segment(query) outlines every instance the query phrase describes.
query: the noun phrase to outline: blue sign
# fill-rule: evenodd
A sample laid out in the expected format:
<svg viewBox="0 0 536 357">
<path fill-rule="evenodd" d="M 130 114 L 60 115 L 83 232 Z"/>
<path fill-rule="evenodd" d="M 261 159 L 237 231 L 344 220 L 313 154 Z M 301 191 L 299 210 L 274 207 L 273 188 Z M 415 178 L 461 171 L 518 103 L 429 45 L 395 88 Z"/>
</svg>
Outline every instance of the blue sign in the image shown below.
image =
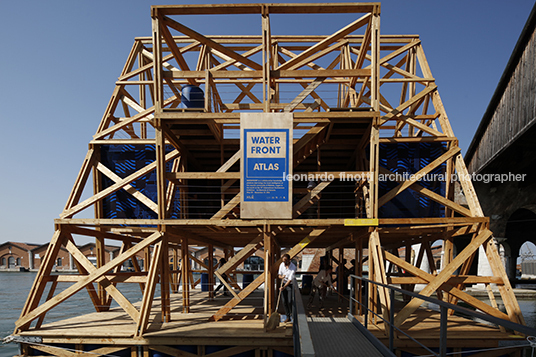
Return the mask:
<svg viewBox="0 0 536 357">
<path fill-rule="evenodd" d="M 289 200 L 289 183 L 286 179 L 286 176 L 289 172 L 289 146 L 290 140 L 289 129 L 244 129 L 244 136 L 243 145 L 245 164 L 243 195 L 244 201 L 259 202 L 285 202 Z"/>
</svg>

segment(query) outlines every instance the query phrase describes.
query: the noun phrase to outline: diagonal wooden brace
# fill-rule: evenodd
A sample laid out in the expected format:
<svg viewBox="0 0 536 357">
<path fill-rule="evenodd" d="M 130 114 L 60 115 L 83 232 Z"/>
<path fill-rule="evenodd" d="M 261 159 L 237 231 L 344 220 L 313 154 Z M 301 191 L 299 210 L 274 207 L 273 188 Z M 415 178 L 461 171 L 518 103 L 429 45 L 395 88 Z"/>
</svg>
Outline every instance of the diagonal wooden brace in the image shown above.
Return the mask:
<svg viewBox="0 0 536 357">
<path fill-rule="evenodd" d="M 72 285 L 57 295 L 52 299 L 44 303 L 26 314 L 17 320 L 15 323 L 17 327 L 22 326 L 30 322 L 44 313 L 45 313 L 82 289 L 89 284 L 92 283 L 103 276 L 107 272 L 113 269 L 143 249 L 155 243 L 161 239 L 162 235 L 160 232 L 156 232 L 126 251 L 111 261 L 81 279 L 76 283 Z"/>
<path fill-rule="evenodd" d="M 116 192 L 137 179 L 156 169 L 156 161 L 133 173 L 124 179 L 112 185 L 75 206 L 69 209 L 64 211 L 60 214 L 60 218 L 69 218 L 93 204 L 103 199 L 110 194 Z M 176 149 L 165 156 L 165 160 L 166 162 L 175 158 L 179 156 L 180 154 Z"/>
<path fill-rule="evenodd" d="M 115 300 L 130 316 L 134 321 L 138 321 L 139 317 L 139 312 L 130 302 L 107 278 L 103 276 L 95 281 L 103 285 L 106 290 Z M 87 259 L 87 258 L 76 246 L 70 238 L 65 246 L 74 259 L 80 263 L 88 273 L 92 273 L 98 269 Z"/>
<path fill-rule="evenodd" d="M 449 159 L 460 151 L 460 147 L 454 147 L 436 159 L 428 165 L 411 176 L 409 180 L 404 181 L 388 192 L 379 199 L 378 207 L 380 207 L 391 200 L 403 191 L 421 179 L 433 170 L 438 167 L 444 162 Z"/>
<path fill-rule="evenodd" d="M 465 249 L 461 252 L 421 291 L 420 294 L 425 296 L 429 296 L 448 280 L 452 274 L 456 271 L 462 263 L 475 253 L 475 251 L 491 237 L 491 231 L 485 229 L 479 233 L 477 237 L 472 240 Z M 422 304 L 423 300 L 415 298 L 413 298 L 397 315 L 394 322 L 395 326 L 399 326 Z"/>
<path fill-rule="evenodd" d="M 263 243 L 263 234 L 259 234 L 249 243 L 241 250 L 230 259 L 222 266 L 218 268 L 216 272 L 220 275 L 226 274 L 230 271 L 234 269 L 244 261 L 261 247 Z"/>
<path fill-rule="evenodd" d="M 448 282 L 449 279 L 439 287 L 441 289 L 464 301 L 470 305 L 492 316 L 509 320 L 508 316 L 499 310 L 492 307 L 472 296 L 457 288 Z M 432 282 L 436 276 L 423 271 L 415 266 L 399 258 L 388 252 L 385 252 L 386 259 L 396 265 L 413 275 L 423 279 L 428 283 Z"/>
<path fill-rule="evenodd" d="M 265 282 L 265 274 L 263 274 L 258 277 L 244 289 L 213 315 L 209 320 L 213 321 L 217 321 L 224 317 L 228 312 Z M 288 253 L 291 258 L 293 258 L 313 241 L 327 230 L 327 228 L 318 228 L 314 230 L 291 249 Z M 281 257 L 274 265 L 274 270 L 283 262 Z M 260 234 L 261 238 L 263 238 L 263 234 Z M 225 264 L 222 268 L 225 268 Z"/>
</svg>

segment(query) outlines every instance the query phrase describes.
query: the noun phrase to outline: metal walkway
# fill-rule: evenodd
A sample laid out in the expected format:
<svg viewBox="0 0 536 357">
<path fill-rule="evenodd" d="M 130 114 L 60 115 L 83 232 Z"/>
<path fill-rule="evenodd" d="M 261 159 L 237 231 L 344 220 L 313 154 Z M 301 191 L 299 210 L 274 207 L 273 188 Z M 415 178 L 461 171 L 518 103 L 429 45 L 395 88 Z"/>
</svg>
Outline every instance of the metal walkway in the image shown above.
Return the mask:
<svg viewBox="0 0 536 357">
<path fill-rule="evenodd" d="M 384 356 L 363 334 L 347 317 L 307 317 L 307 320 L 313 343 L 316 357 L 349 356 L 361 356 L 380 357 Z"/>
</svg>

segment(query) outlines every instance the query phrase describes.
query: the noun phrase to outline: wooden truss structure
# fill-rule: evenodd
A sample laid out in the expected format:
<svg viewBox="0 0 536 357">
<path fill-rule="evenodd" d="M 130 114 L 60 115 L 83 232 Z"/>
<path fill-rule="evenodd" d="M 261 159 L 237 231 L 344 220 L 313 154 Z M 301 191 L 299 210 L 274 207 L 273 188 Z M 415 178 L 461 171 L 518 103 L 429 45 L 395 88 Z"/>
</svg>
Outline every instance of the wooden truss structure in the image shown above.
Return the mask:
<svg viewBox="0 0 536 357">
<path fill-rule="evenodd" d="M 523 324 L 522 316 L 470 179 L 418 35 L 380 35 L 380 3 L 266 4 L 152 6 L 152 38 L 136 38 L 62 213 L 55 223 L 57 228 L 16 327 L 18 332 L 40 327 L 47 312 L 84 288 L 88 291 L 96 311 L 106 313 L 113 298 L 136 323 L 136 337 L 146 332 L 157 283 L 160 287 L 162 321 L 170 321 L 169 298 L 181 290 L 183 313 L 189 312 L 189 293 L 193 283 L 188 246 L 220 247 L 227 252 L 228 262 L 222 266 L 201 263 L 211 279 L 227 274 L 232 298 L 211 319 L 217 322 L 254 290 L 264 284 L 265 319 L 274 308 L 277 269 L 282 249 L 294 257 L 306 247 L 326 248 L 330 252 L 353 248 L 356 253 L 356 274 L 363 275 L 364 251 L 368 248 L 369 278 L 385 284 L 402 284 L 407 289 L 423 283 L 422 295 L 437 294 L 440 298 L 453 302 L 460 300 L 487 314 Z M 316 178 L 293 183 L 293 220 L 240 219 L 240 143 L 237 135 L 241 112 L 294 113 L 293 173 Z M 406 144 L 441 143 L 443 152 L 407 177 L 394 176 L 392 189 L 380 193 L 379 178 L 395 173 L 380 165 L 381 144 Z M 180 22 L 189 15 L 260 15 L 260 35 L 206 36 Z M 350 22 L 328 35 L 276 35 L 276 19 L 286 14 L 304 18 L 313 14 L 337 14 Z M 141 145 L 153 147 L 155 158 L 127 175 L 112 171 L 103 161 L 103 146 L 123 147 Z M 393 218 L 381 217 L 382 207 L 408 190 L 442 207 L 440 216 Z M 104 201 L 120 190 L 152 214 L 153 218 L 109 217 Z M 232 277 L 237 266 L 261 248 L 265 255 L 265 272 L 241 291 Z M 448 175 L 457 174 L 469 207 L 454 202 L 454 182 L 447 180 L 441 193 L 426 188 L 420 180 L 439 167 Z M 463 292 L 465 284 L 496 284 L 506 307 L 506 313 Z M 51 275 L 56 255 L 62 245 L 73 255 L 79 275 Z M 442 271 L 421 271 L 419 262 L 428 257 L 432 262 L 431 242 L 443 240 L 446 256 Z M 199 86 L 205 94 L 201 109 L 181 108 L 181 94 L 185 85 Z M 74 235 L 94 237 L 98 247 L 96 267 L 76 248 Z M 490 262 L 494 276 L 471 276 L 468 271 L 480 246 Z M 369 302 L 388 318 L 391 309 L 386 291 L 370 289 Z M 140 284 L 144 296 L 140 306 L 134 306 L 118 289 L 124 283 Z M 413 298 L 395 314 L 396 325 L 401 325 L 423 302 Z M 104 258 L 104 242 L 117 241 L 123 244 L 119 255 L 106 264 Z M 398 256 L 398 249 L 420 243 L 421 248 L 415 264 Z M 156 172 L 156 197 L 150 197 L 136 184 Z M 470 244 L 453 255 L 453 240 L 461 236 L 470 237 Z M 120 265 L 131 258 L 135 272 L 120 272 Z M 142 269 L 132 257 L 145 251 L 146 263 Z M 54 294 L 57 282 L 73 282 L 69 288 Z M 92 182 L 93 193 L 82 202 L 83 189 Z M 76 218 L 78 214 L 94 209 L 94 219 Z M 352 181 L 343 179 L 345 174 L 360 178 Z M 48 296 L 43 296 L 48 283 L 51 288 Z"/>
</svg>

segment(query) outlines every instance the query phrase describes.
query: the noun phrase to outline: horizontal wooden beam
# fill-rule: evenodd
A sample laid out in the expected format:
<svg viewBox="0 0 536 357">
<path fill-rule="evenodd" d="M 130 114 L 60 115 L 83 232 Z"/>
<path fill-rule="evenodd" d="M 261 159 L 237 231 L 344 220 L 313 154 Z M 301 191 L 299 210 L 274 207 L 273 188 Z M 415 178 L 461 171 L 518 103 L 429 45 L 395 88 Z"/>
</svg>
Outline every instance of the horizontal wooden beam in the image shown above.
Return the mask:
<svg viewBox="0 0 536 357">
<path fill-rule="evenodd" d="M 298 177 L 305 180 L 341 180 L 345 181 L 356 180 L 367 180 L 370 176 L 370 172 L 366 171 L 311 171 L 307 172 L 294 172 L 293 177 Z M 180 172 L 170 173 L 166 173 L 166 178 L 171 180 L 194 179 L 235 179 L 237 180 L 241 178 L 240 172 Z"/>
<path fill-rule="evenodd" d="M 92 226 L 95 225 L 112 226 L 129 225 L 135 226 L 140 225 L 164 225 L 174 227 L 186 226 L 249 227 L 263 226 L 264 224 L 288 226 L 306 226 L 310 227 L 323 226 L 344 226 L 345 219 L 305 219 L 283 220 L 221 220 L 199 219 L 170 219 L 166 220 L 152 219 L 92 219 L 79 218 L 75 219 L 54 219 L 55 224 L 68 224 Z M 379 219 L 379 226 L 398 225 L 412 225 L 453 224 L 451 225 L 482 223 L 489 223 L 489 217 L 451 217 L 449 218 L 389 218 Z"/>
<path fill-rule="evenodd" d="M 505 284 L 502 279 L 498 277 L 484 276 L 470 276 L 466 275 L 464 276 L 454 276 L 448 279 L 446 283 L 451 285 L 464 284 L 473 284 L 482 283 L 486 284 L 491 283 L 501 285 Z M 389 284 L 427 284 L 429 281 L 426 279 L 419 277 L 387 277 Z"/>
<path fill-rule="evenodd" d="M 194 5 L 159 5 L 151 7 L 151 16 L 156 17 L 160 15 L 204 15 L 211 14 L 215 15 L 236 14 L 262 14 L 263 7 L 266 7 L 266 12 L 274 14 L 293 14 L 297 13 L 302 14 L 333 13 L 358 13 L 379 12 L 380 6 L 379 2 L 371 3 L 305 3 L 301 4 L 293 3 L 289 4 L 285 3 L 277 4 L 278 3 L 262 4 L 228 4 Z"/>
<path fill-rule="evenodd" d="M 379 143 L 411 143 L 432 142 L 449 142 L 459 140 L 455 137 L 450 137 L 442 136 L 440 137 L 403 137 L 381 138 L 379 139 Z M 383 127 L 379 128 L 383 130 Z"/>
<path fill-rule="evenodd" d="M 350 110 L 346 111 L 312 112 L 297 112 L 293 113 L 294 117 L 293 123 L 313 123 L 338 119 L 342 122 L 346 122 L 350 123 L 354 120 L 358 120 L 357 122 L 369 123 L 375 118 L 379 116 L 379 112 L 368 110 L 353 111 Z M 179 109 L 168 109 L 164 108 L 162 112 L 158 115 L 159 119 L 168 120 L 174 119 L 178 122 L 185 120 L 196 120 L 192 123 L 204 123 L 199 120 L 209 120 L 218 123 L 225 123 L 240 124 L 240 113 L 224 113 L 220 112 L 214 113 L 190 112 Z"/>
<path fill-rule="evenodd" d="M 95 270 L 77 282 L 56 295 L 52 299 L 47 301 L 18 319 L 15 323 L 17 327 L 25 325 L 45 313 L 88 285 L 100 278 L 108 272 L 124 262 L 126 260 L 135 255 L 140 251 L 160 240 L 162 236 L 161 232 L 157 232 L 137 244 L 101 267 Z"/>
<path fill-rule="evenodd" d="M 108 274 L 103 277 L 112 283 L 147 283 L 147 275 L 146 271 L 141 273 L 134 273 L 131 275 L 128 273 Z M 69 282 L 77 282 L 88 275 L 80 275 L 70 274 L 68 275 L 56 275 L 50 276 L 45 279 L 46 281 Z"/>
</svg>

